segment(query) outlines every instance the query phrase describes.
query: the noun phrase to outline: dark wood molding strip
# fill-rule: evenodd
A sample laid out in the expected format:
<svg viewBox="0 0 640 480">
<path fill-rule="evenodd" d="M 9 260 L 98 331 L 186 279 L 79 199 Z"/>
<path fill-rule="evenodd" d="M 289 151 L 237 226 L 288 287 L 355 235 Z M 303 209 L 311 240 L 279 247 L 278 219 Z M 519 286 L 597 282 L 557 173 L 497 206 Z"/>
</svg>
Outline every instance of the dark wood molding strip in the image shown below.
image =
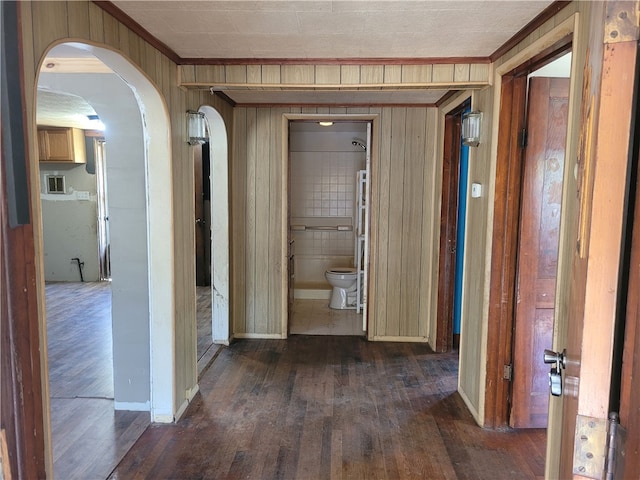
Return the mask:
<svg viewBox="0 0 640 480">
<path fill-rule="evenodd" d="M 459 90 L 451 90 L 446 93 L 439 99 L 435 102 L 435 106 L 439 108 L 440 107 L 447 101 L 453 97 L 461 91 Z"/>
<path fill-rule="evenodd" d="M 547 21 L 573 2 L 571 1 L 558 0 L 553 3 L 542 12 L 524 27 L 503 45 L 494 52 L 489 58 L 491 63 L 495 62 L 498 59 L 520 43 L 525 38 Z"/>
<path fill-rule="evenodd" d="M 231 98 L 228 95 L 221 91 L 217 90 L 211 90 L 210 93 L 220 98 L 230 105 L 232 107 L 236 107 L 237 103 Z"/>
<path fill-rule="evenodd" d="M 502 86 L 498 133 L 498 152 L 495 189 L 493 234 L 489 307 L 488 341 L 487 346 L 485 407 L 484 428 L 501 428 L 508 425 L 508 405 L 509 383 L 503 376 L 503 367 L 511 363 L 511 350 L 514 303 L 514 294 L 521 172 L 522 166 L 518 160 L 521 153 L 521 148 L 518 142 L 518 133 L 523 129 L 527 83 L 526 76 L 504 76 Z"/>
<path fill-rule="evenodd" d="M 572 32 L 551 46 L 540 52 L 528 60 L 519 65 L 506 75 L 527 75 L 539 68 L 561 57 L 570 51 L 571 51 L 573 43 L 573 33 Z"/>
<path fill-rule="evenodd" d="M 245 103 L 247 104 L 239 103 L 235 106 L 245 108 L 330 108 L 376 108 L 426 108 L 435 107 L 435 104 L 431 103 L 417 104 L 418 103 L 406 104 L 391 104 L 361 103 L 330 104 L 324 103 Z M 331 112 L 326 115 L 333 115 Z"/>
<path fill-rule="evenodd" d="M 93 0 L 94 5 L 95 4 L 131 30 L 158 50 L 165 55 L 176 64 L 181 64 L 181 59 L 179 55 L 149 32 L 143 27 L 110 1 Z"/>
<path fill-rule="evenodd" d="M 492 62 L 489 57 L 414 57 L 410 58 L 261 58 L 180 58 L 181 64 L 192 65 L 424 65 L 447 64 L 488 64 Z"/>
</svg>

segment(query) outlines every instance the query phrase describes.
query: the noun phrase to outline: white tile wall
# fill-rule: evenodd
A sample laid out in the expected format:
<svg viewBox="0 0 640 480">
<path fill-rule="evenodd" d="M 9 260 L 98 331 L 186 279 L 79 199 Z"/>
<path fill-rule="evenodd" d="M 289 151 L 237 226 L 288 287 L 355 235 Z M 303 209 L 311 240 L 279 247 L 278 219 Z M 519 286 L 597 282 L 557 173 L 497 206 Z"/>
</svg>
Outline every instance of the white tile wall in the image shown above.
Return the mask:
<svg viewBox="0 0 640 480">
<path fill-rule="evenodd" d="M 354 225 L 356 182 L 357 171 L 363 168 L 365 160 L 363 152 L 291 152 L 291 192 L 290 197 L 291 217 L 314 218 L 316 224 L 323 223 L 320 219 L 324 217 L 326 225 L 345 224 L 344 217 L 348 217 L 348 224 Z M 295 238 L 295 255 L 353 255 L 354 243 L 354 235 L 353 231 L 297 231 L 292 233 Z"/>
</svg>

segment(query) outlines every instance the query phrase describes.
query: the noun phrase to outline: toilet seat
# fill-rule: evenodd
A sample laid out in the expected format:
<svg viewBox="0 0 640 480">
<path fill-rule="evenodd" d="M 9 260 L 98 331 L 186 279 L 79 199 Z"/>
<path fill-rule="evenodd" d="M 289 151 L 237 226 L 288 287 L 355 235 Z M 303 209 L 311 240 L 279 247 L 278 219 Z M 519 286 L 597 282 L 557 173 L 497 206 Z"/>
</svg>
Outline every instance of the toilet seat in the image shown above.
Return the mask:
<svg viewBox="0 0 640 480">
<path fill-rule="evenodd" d="M 329 269 L 326 271 L 330 273 L 343 274 L 349 274 L 356 273 L 356 269 L 355 268 L 345 267 L 337 267 Z"/>
</svg>

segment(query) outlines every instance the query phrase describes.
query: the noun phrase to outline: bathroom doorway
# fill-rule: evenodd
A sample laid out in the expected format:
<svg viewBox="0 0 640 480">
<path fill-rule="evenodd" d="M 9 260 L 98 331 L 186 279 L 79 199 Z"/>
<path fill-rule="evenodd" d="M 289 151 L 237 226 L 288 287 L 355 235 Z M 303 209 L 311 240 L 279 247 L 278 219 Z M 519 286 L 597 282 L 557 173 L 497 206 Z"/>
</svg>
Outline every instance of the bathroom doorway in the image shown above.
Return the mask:
<svg viewBox="0 0 640 480">
<path fill-rule="evenodd" d="M 368 199 L 370 189 L 367 180 L 370 166 L 371 122 L 366 120 L 328 119 L 312 119 L 289 120 L 288 156 L 289 160 L 288 211 L 289 299 L 288 334 L 366 336 L 366 270 L 368 263 Z"/>
</svg>

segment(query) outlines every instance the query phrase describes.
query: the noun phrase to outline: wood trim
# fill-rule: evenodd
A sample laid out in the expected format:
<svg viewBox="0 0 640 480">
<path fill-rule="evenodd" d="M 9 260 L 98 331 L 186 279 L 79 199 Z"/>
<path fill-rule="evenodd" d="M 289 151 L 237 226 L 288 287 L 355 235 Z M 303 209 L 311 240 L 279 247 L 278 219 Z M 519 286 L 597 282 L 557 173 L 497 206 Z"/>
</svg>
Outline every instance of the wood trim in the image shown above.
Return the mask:
<svg viewBox="0 0 640 480">
<path fill-rule="evenodd" d="M 509 382 L 502 379 L 503 366 L 511 363 L 513 312 L 518 229 L 519 204 L 522 162 L 522 149 L 519 145 L 518 136 L 525 123 L 525 106 L 527 83 L 527 76 L 505 76 L 502 83 L 498 138 L 492 253 L 491 258 L 491 274 L 488 322 L 486 390 L 485 399 L 485 427 L 493 428 L 506 426 L 508 418 L 508 404 Z"/>
<path fill-rule="evenodd" d="M 402 343 L 428 343 L 428 337 L 412 336 L 381 336 L 375 335 L 377 336 L 373 336 L 373 341 L 395 342 Z"/>
<path fill-rule="evenodd" d="M 222 91 L 216 90 L 211 90 L 210 92 L 211 94 L 220 98 L 230 105 L 231 107 L 235 107 L 239 105 L 231 98 Z"/>
<path fill-rule="evenodd" d="M 453 332 L 453 310 L 455 283 L 456 255 L 455 253 L 457 224 L 459 176 L 460 142 L 461 119 L 460 112 L 452 112 L 445 116 L 441 205 L 438 280 L 437 323 L 435 346 L 435 352 L 447 352 L 452 348 Z"/>
<path fill-rule="evenodd" d="M 638 180 L 639 136 L 637 119 L 636 117 L 635 148 L 635 156 L 632 160 L 633 175 L 636 181 L 630 186 L 636 192 L 631 194 L 630 199 L 635 198 L 635 202 L 630 202 L 630 210 L 627 228 L 631 229 L 630 261 L 622 263 L 628 283 L 626 292 L 620 292 L 626 295 L 626 316 L 624 328 L 624 349 L 614 348 L 614 358 L 621 354 L 622 360 L 613 361 L 616 366 L 623 365 L 620 373 L 615 367 L 614 372 L 620 385 L 620 422 L 630 432 L 640 432 L 640 418 L 637 414 L 640 400 L 640 382 L 631 380 L 640 376 L 640 202 L 640 187 Z M 627 437 L 625 466 L 626 472 L 640 472 L 640 435 L 631 435 Z"/>
<path fill-rule="evenodd" d="M 435 107 L 435 104 L 430 103 L 418 104 L 414 103 L 408 104 L 358 103 L 342 103 L 338 104 L 324 103 L 279 103 L 275 104 L 267 103 L 237 103 L 235 106 L 242 108 L 363 108 L 428 108 Z"/>
<path fill-rule="evenodd" d="M 523 151 L 519 146 L 518 134 L 525 126 L 527 83 L 527 74 L 569 50 L 574 34 L 570 34 L 503 76 L 499 119 L 493 235 L 489 307 L 485 409 L 485 427 L 494 428 L 508 426 L 510 384 L 503 377 L 503 367 L 512 363 L 512 340 L 515 298 L 515 287 L 520 201 L 520 185 L 522 174 L 522 160 Z"/>
<path fill-rule="evenodd" d="M 491 63 L 493 63 L 513 48 L 519 44 L 528 36 L 566 7 L 573 2 L 564 0 L 562 1 L 556 1 L 548 7 L 493 53 L 489 57 Z"/>
<path fill-rule="evenodd" d="M 528 74 L 549 63 L 559 58 L 572 50 L 573 32 L 571 32 L 549 47 L 543 50 L 524 62 L 520 64 L 509 73 L 506 75 L 517 75 Z"/>
<path fill-rule="evenodd" d="M 6 432 L 10 471 L 15 478 L 46 478 L 43 393 L 41 356 L 40 329 L 36 280 L 34 232 L 30 215 L 15 215 L 12 223 L 10 210 L 12 201 L 14 211 L 20 208 L 31 212 L 29 162 L 29 146 L 25 110 L 24 71 L 21 32 L 19 28 L 7 30 L 6 25 L 21 26 L 21 2 L 2 2 L 2 29 L 7 40 L 2 46 L 3 67 L 10 71 L 18 72 L 19 81 L 8 82 L 2 77 L 2 97 L 14 99 L 8 105 L 2 104 L 2 138 L 11 146 L 0 150 L 0 283 L 1 287 L 0 308 L 0 339 L 1 369 L 0 416 L 2 425 Z M 13 182 L 13 189 L 26 191 L 26 200 L 18 199 L 7 190 L 8 182 Z M 26 172 L 25 179 L 17 174 L 23 167 Z M 27 202 L 19 208 L 16 204 L 20 201 Z"/>
<path fill-rule="evenodd" d="M 412 57 L 404 58 L 400 57 L 386 58 L 379 58 L 180 58 L 180 64 L 187 65 L 425 65 L 448 64 L 491 64 L 491 57 Z M 102 3 L 111 3 L 109 2 L 99 2 Z"/>
<path fill-rule="evenodd" d="M 175 63 L 177 64 L 181 64 L 181 57 L 169 47 L 158 39 L 114 4 L 110 1 L 93 0 L 93 3 L 112 16 L 121 23 L 127 27 Z"/>
<path fill-rule="evenodd" d="M 446 93 L 439 99 L 435 102 L 435 107 L 439 108 L 443 105 L 449 100 L 459 93 L 460 93 L 461 90 L 450 90 Z"/>
</svg>

